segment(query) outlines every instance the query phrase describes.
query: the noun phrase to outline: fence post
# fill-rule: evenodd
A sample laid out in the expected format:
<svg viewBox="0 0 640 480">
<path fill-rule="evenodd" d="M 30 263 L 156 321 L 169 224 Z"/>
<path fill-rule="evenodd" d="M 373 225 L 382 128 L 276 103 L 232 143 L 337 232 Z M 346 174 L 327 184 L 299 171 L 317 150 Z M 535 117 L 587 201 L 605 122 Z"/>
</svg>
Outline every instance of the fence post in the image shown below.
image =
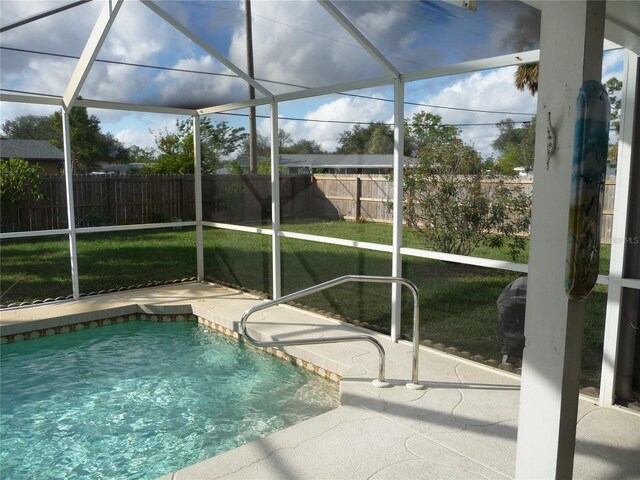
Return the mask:
<svg viewBox="0 0 640 480">
<path fill-rule="evenodd" d="M 194 192 L 196 229 L 197 269 L 197 280 L 200 282 L 204 281 L 204 252 L 202 202 L 202 186 L 201 163 L 200 130 L 200 117 L 197 113 L 193 118 L 194 138 Z M 182 176 L 181 179 L 181 186 L 182 208 L 184 213 L 184 197 L 183 193 Z"/>
<path fill-rule="evenodd" d="M 355 220 L 357 221 L 361 219 L 361 208 L 362 186 L 362 180 L 360 174 L 357 174 L 356 179 L 356 188 L 355 199 L 356 203 L 355 214 Z"/>
</svg>

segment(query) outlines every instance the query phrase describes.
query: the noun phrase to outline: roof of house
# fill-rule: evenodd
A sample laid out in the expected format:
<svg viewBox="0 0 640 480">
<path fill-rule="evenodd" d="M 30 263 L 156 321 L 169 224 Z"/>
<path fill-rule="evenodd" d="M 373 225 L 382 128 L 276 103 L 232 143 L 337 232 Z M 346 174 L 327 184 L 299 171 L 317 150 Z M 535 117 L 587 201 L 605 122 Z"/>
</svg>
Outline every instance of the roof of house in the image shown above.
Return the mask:
<svg viewBox="0 0 640 480">
<path fill-rule="evenodd" d="M 45 140 L 3 139 L 0 140 L 0 158 L 5 159 L 15 157 L 27 160 L 49 160 L 64 161 L 64 152 Z"/>
<path fill-rule="evenodd" d="M 134 162 L 135 163 L 121 164 L 102 164 L 99 170 L 100 172 L 115 173 L 123 173 L 136 172 L 144 167 L 146 163 Z"/>
<path fill-rule="evenodd" d="M 280 166 L 288 168 L 328 168 L 343 169 L 347 168 L 360 169 L 370 169 L 393 168 L 393 154 L 280 154 Z M 242 155 L 237 160 L 241 165 L 246 167 L 248 164 L 248 159 L 246 155 Z M 405 164 L 415 164 L 415 159 L 405 156 L 404 158 Z"/>
<path fill-rule="evenodd" d="M 280 154 L 280 164 L 285 167 L 332 168 L 359 168 L 366 169 L 393 168 L 393 154 Z M 405 163 L 409 163 L 415 160 L 405 156 Z"/>
</svg>

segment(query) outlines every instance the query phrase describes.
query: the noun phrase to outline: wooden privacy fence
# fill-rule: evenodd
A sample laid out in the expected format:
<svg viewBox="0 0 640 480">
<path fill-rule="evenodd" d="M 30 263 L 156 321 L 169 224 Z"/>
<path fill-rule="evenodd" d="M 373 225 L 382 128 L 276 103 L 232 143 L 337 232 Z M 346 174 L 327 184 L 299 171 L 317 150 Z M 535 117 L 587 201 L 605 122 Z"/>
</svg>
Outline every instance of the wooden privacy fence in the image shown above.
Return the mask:
<svg viewBox="0 0 640 480">
<path fill-rule="evenodd" d="M 73 175 L 76 223 L 79 227 L 154 223 L 195 219 L 195 192 L 193 175 Z M 281 219 L 289 221 L 315 219 L 333 220 L 338 219 L 391 222 L 393 218 L 388 204 L 392 198 L 393 185 L 385 175 L 362 175 L 317 174 L 313 175 L 280 175 Z M 271 185 L 269 175 L 204 175 L 202 185 L 204 220 L 230 223 L 259 224 L 269 223 L 271 216 Z M 57 229 L 67 227 L 66 200 L 64 178 L 59 176 L 43 176 L 41 190 L 45 197 L 39 201 L 32 199 L 20 205 L 2 205 L 0 221 L 3 232 Z M 602 241 L 610 244 L 615 184 L 615 176 L 606 180 L 602 233 Z M 530 193 L 534 183 L 530 180 L 513 179 L 507 182 Z"/>
<path fill-rule="evenodd" d="M 73 175 L 76 226 L 82 227 L 155 223 L 195 219 L 195 192 L 193 175 Z M 271 219 L 271 184 L 269 175 L 204 175 L 202 180 L 203 204 L 203 219 L 209 221 L 244 223 L 265 223 Z M 0 221 L 2 232 L 45 230 L 67 228 L 66 193 L 64 178 L 60 176 L 43 176 L 41 190 L 44 198 L 36 200 L 32 197 L 25 203 L 18 205 L 2 205 Z M 297 217 L 308 218 L 312 216 L 313 195 L 309 189 L 313 187 L 312 176 L 283 176 L 281 180 L 281 215 L 285 218 Z"/>
<path fill-rule="evenodd" d="M 317 174 L 314 177 L 317 185 L 316 196 L 316 207 L 336 211 L 341 218 L 352 220 L 360 219 L 365 221 L 384 222 L 392 222 L 392 215 L 388 206 L 393 197 L 393 185 L 386 175 L 351 175 Z M 615 185 L 615 176 L 606 178 L 605 184 L 603 214 L 601 229 L 601 241 L 607 244 L 611 242 Z M 505 184 L 521 188 L 530 195 L 533 190 L 533 179 L 506 179 Z M 493 183 L 490 178 L 483 182 L 487 184 Z M 325 213 L 322 209 L 317 213 Z"/>
</svg>

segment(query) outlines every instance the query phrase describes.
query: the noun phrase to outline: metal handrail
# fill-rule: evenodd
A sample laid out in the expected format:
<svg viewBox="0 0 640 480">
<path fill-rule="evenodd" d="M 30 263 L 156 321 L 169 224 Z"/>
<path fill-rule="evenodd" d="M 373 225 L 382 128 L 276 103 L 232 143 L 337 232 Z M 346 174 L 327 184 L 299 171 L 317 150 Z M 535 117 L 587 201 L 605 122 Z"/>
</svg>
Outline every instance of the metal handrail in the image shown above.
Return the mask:
<svg viewBox="0 0 640 480">
<path fill-rule="evenodd" d="M 373 283 L 396 283 L 407 286 L 412 292 L 414 300 L 413 351 L 412 382 L 407 384 L 408 388 L 417 389 L 425 388 L 418 381 L 419 323 L 419 293 L 415 284 L 407 279 L 396 277 L 351 275 L 346 275 L 260 304 L 254 306 L 245 311 L 241 320 L 242 335 L 251 344 L 258 347 L 275 347 L 361 341 L 368 341 L 376 347 L 379 353 L 379 366 L 378 379 L 374 381 L 374 385 L 383 388 L 391 385 L 385 381 L 385 352 L 381 343 L 371 335 L 363 335 L 332 337 L 326 337 L 315 339 L 299 339 L 268 341 L 258 341 L 249 334 L 247 327 L 247 320 L 252 314 L 270 307 L 295 300 L 344 283 L 350 282 Z"/>
</svg>

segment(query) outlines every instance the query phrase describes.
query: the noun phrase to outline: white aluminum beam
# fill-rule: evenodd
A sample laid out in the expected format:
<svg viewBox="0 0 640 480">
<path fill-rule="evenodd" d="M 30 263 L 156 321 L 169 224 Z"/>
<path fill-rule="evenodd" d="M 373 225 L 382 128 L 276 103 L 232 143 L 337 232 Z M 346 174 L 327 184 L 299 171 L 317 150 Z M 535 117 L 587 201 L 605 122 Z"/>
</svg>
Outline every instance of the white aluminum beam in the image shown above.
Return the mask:
<svg viewBox="0 0 640 480">
<path fill-rule="evenodd" d="M 624 288 L 628 288 L 640 290 L 640 279 L 623 278 L 621 281 L 621 286 Z"/>
<path fill-rule="evenodd" d="M 153 113 L 177 115 L 191 116 L 197 113 L 195 109 L 189 109 L 169 107 L 149 105 L 142 105 L 104 101 L 85 99 L 78 99 L 75 103 L 76 105 L 91 108 L 111 110 L 128 111 L 147 113 Z"/>
<path fill-rule="evenodd" d="M 272 197 L 271 201 L 272 237 L 272 298 L 276 299 L 281 297 L 281 290 L 282 286 L 281 275 L 281 265 L 280 236 L 278 235 L 280 228 L 280 195 L 279 150 L 279 134 L 278 111 L 278 102 L 272 99 L 271 104 L 271 193 Z"/>
<path fill-rule="evenodd" d="M 71 231 L 68 229 L 56 229 L 54 230 L 25 231 L 17 232 L 0 233 L 0 240 L 20 239 L 27 238 L 33 238 L 47 236 L 59 236 L 68 235 Z"/>
<path fill-rule="evenodd" d="M 270 229 L 261 228 L 242 225 L 222 223 L 220 222 L 202 221 L 203 225 L 208 227 L 226 230 L 237 231 L 248 233 L 252 233 L 272 236 L 274 232 Z"/>
<path fill-rule="evenodd" d="M 517 263 L 478 257 L 459 255 L 419 249 L 407 247 L 401 249 L 402 256 L 411 256 L 421 258 L 425 258 L 460 264 L 477 266 L 491 269 L 495 269 L 523 273 L 528 273 L 528 265 Z"/>
<path fill-rule="evenodd" d="M 63 97 L 63 104 L 66 109 L 71 109 L 88 75 L 92 65 L 123 3 L 123 0 L 114 0 L 106 3 L 101 13 L 96 22 L 89 38 L 79 59 Z"/>
<path fill-rule="evenodd" d="M 368 39 L 330 0 L 318 0 L 318 3 L 348 32 L 358 43 L 396 78 L 400 78 L 400 72 Z"/>
<path fill-rule="evenodd" d="M 539 50 L 504 55 L 478 60 L 468 61 L 450 65 L 429 68 L 413 72 L 402 73 L 403 82 L 415 81 L 473 72 L 534 62 L 539 60 Z M 375 78 L 313 88 L 276 95 L 277 102 L 283 102 L 339 93 L 394 84 L 395 78 L 392 74 Z"/>
<path fill-rule="evenodd" d="M 243 109 L 251 107 L 260 106 L 269 104 L 271 100 L 267 98 L 261 98 L 257 99 L 249 100 L 241 102 L 236 102 L 203 108 L 197 110 L 197 113 L 201 115 L 206 115 L 235 110 Z"/>
<path fill-rule="evenodd" d="M 531 50 L 533 51 L 522 52 L 481 59 L 462 62 L 456 64 L 432 67 L 412 72 L 403 73 L 403 79 L 405 82 L 435 78 L 486 70 L 535 62 L 539 60 L 540 50 Z"/>
<path fill-rule="evenodd" d="M 187 221 L 185 222 L 177 222 L 155 223 L 142 224 L 124 225 L 113 225 L 97 227 L 84 227 L 76 228 L 76 234 L 97 233 L 102 233 L 118 231 L 130 231 L 143 230 L 162 229 L 173 228 L 192 227 L 196 226 L 196 221 Z"/>
<path fill-rule="evenodd" d="M 575 444 L 585 303 L 569 300 L 564 289 L 567 238 L 569 225 L 570 197 L 576 114 L 576 100 L 580 88 L 586 80 L 601 80 L 602 53 L 605 7 L 604 2 L 577 1 L 573 2 L 547 2 L 543 4 L 541 21 L 540 74 L 538 98 L 538 118 L 546 118 L 549 111 L 556 133 L 556 153 L 552 156 L 547 170 L 546 145 L 547 139 L 546 122 L 538 123 L 536 131 L 533 202 L 525 330 L 526 343 L 523 356 L 515 474 L 516 479 L 572 479 Z"/>
<path fill-rule="evenodd" d="M 615 19 L 609 16 L 605 23 L 605 34 L 607 38 L 619 45 L 632 50 L 640 54 L 640 27 L 637 25 L 629 24 L 628 21 L 634 22 L 634 19 Z M 635 7 L 631 8 L 640 8 L 637 4 L 637 2 L 627 2 L 630 4 L 636 3 Z"/>
<path fill-rule="evenodd" d="M 0 93 L 0 102 L 8 102 L 30 104 L 38 104 L 45 105 L 62 106 L 62 97 L 46 97 L 35 95 L 24 95 L 5 93 Z"/>
<path fill-rule="evenodd" d="M 0 28 L 0 33 L 3 33 L 13 29 L 33 22 L 51 16 L 69 9 L 74 8 L 78 6 L 91 1 L 92 0 L 79 0 L 74 2 L 52 8 L 42 12 L 30 16 L 17 21 L 9 25 Z"/>
<path fill-rule="evenodd" d="M 387 75 L 371 79 L 355 81 L 320 87 L 316 87 L 282 94 L 276 96 L 277 102 L 282 102 L 302 99 L 351 91 L 361 89 L 370 88 L 392 84 L 396 78 L 391 75 Z"/>
<path fill-rule="evenodd" d="M 191 116 L 199 112 L 194 109 L 189 109 L 159 106 L 149 105 L 143 105 L 87 99 L 77 99 L 74 103 L 74 105 L 90 108 L 125 111 Z M 45 97 L 34 95 L 24 95 L 0 93 L 0 102 L 6 102 L 49 105 L 63 107 L 63 97 Z"/>
<path fill-rule="evenodd" d="M 194 163 L 194 191 L 196 230 L 196 247 L 197 279 L 200 282 L 204 281 L 204 250 L 203 227 L 202 222 L 203 218 L 202 197 L 202 177 L 201 138 L 200 115 L 193 115 Z"/>
<path fill-rule="evenodd" d="M 401 249 L 403 245 L 403 210 L 404 206 L 403 191 L 404 179 L 403 175 L 404 149 L 404 82 L 399 78 L 394 81 L 394 147 L 393 170 L 393 213 L 392 244 L 393 248 L 392 257 L 392 277 L 402 278 L 402 262 Z M 391 330 L 390 334 L 392 342 L 397 342 L 401 334 L 401 285 L 395 282 L 391 287 Z"/>
<path fill-rule="evenodd" d="M 266 97 L 271 98 L 275 97 L 272 93 L 232 62 L 212 48 L 203 40 L 188 28 L 179 22 L 160 7 L 152 0 L 139 0 L 146 6 L 180 32 L 232 71 L 246 82 L 250 84 L 257 90 L 261 92 Z"/>
<path fill-rule="evenodd" d="M 509 66 L 538 61 L 539 57 L 539 50 L 524 52 L 465 62 L 439 67 L 432 67 L 422 70 L 403 74 L 402 78 L 405 82 L 422 80 Z M 191 110 L 171 107 L 150 106 L 82 99 L 77 100 L 77 104 L 84 107 L 183 115 L 193 115 L 197 113 L 203 115 L 269 104 L 272 97 L 243 101 Z M 275 99 L 279 102 L 291 101 L 339 93 L 368 88 L 390 85 L 395 81 L 394 75 L 385 75 L 375 78 L 311 88 L 276 95 Z M 0 101 L 13 101 L 23 103 L 39 103 L 55 105 L 61 105 L 61 100 L 33 96 L 0 94 Z"/>
<path fill-rule="evenodd" d="M 631 175 L 632 152 L 634 124 L 637 119 L 637 84 L 638 56 L 630 51 L 625 49 L 625 54 L 621 111 L 622 115 L 620 127 L 612 232 L 608 290 L 599 400 L 600 406 L 612 406 L 614 400 L 618 350 L 618 345 L 621 317 L 622 282 L 626 245 L 628 206 Z"/>
<path fill-rule="evenodd" d="M 281 237 L 309 241 L 319 243 L 356 248 L 361 249 L 388 253 L 392 253 L 392 246 L 388 245 L 365 242 L 347 239 L 306 234 L 295 232 L 281 231 L 280 230 L 277 235 Z"/>
<path fill-rule="evenodd" d="M 70 250 L 71 273 L 73 298 L 76 300 L 80 298 L 78 265 L 76 232 L 75 217 L 75 209 L 73 183 L 73 174 L 72 157 L 70 137 L 69 111 L 63 108 L 61 113 L 63 132 L 63 146 L 65 166 L 65 170 L 64 174 L 65 178 L 66 196 L 69 246 Z"/>
</svg>

